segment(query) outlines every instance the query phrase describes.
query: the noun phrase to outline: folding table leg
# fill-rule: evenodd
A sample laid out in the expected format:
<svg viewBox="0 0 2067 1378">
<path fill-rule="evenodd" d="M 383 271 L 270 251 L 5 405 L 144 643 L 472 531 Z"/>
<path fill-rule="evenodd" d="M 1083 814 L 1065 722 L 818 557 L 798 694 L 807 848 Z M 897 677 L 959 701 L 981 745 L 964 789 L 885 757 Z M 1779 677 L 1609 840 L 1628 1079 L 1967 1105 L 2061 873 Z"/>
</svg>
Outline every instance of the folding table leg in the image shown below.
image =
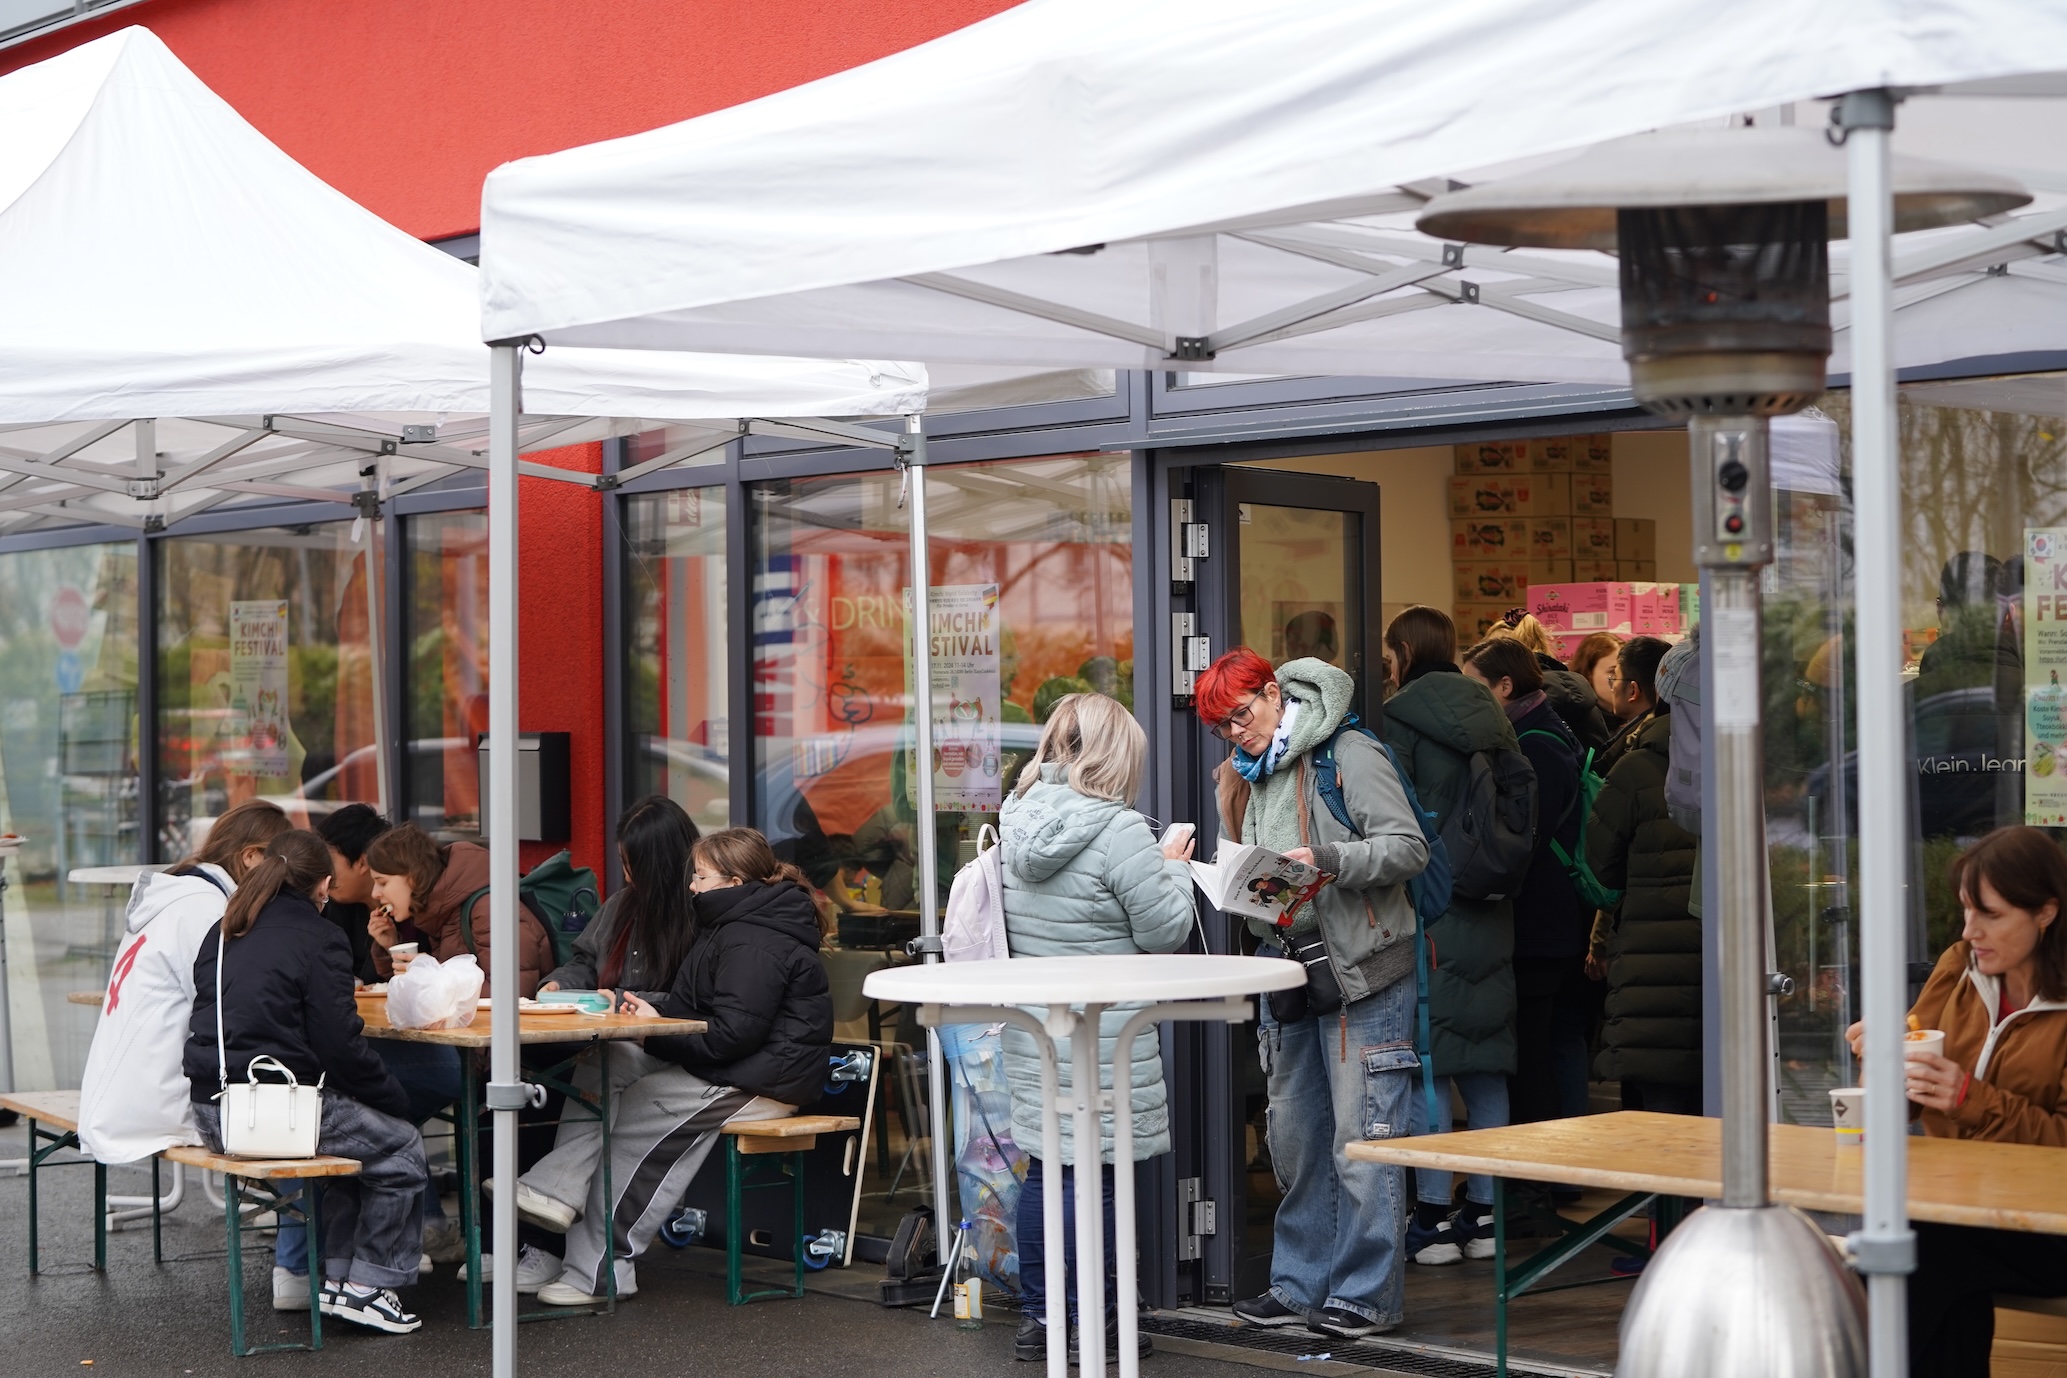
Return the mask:
<svg viewBox="0 0 2067 1378">
<path fill-rule="evenodd" d="M 39 1197 L 38 1186 L 42 1155 L 39 1149 L 39 1127 L 36 1118 L 28 1118 L 29 1149 L 28 1170 L 29 1181 L 28 1188 L 29 1220 L 28 1225 L 28 1253 L 29 1271 L 32 1277 L 39 1272 L 38 1245 Z"/>
<path fill-rule="evenodd" d="M 735 1136 L 726 1135 L 726 1220 L 727 1242 L 727 1302 L 735 1306 L 743 1304 L 742 1267 L 743 1193 L 741 1160 Z"/>
<path fill-rule="evenodd" d="M 245 1344 L 244 1313 L 244 1291 L 240 1180 L 233 1174 L 225 1174 L 223 1191 L 227 1239 L 227 1269 L 233 1356 L 243 1357 L 249 1352 Z"/>
<path fill-rule="evenodd" d="M 162 1198 L 160 1183 L 160 1170 L 162 1159 L 154 1154 L 151 1160 L 152 1182 L 152 1230 L 154 1263 L 162 1265 L 162 1212 L 161 1208 Z"/>
<path fill-rule="evenodd" d="M 801 1151 L 786 1156 L 793 1181 L 793 1194 L 791 1240 L 795 1256 L 793 1296 L 800 1298 L 805 1294 L 806 1254 L 804 1225 L 805 1221 L 805 1155 Z"/>
<path fill-rule="evenodd" d="M 610 1040 L 599 1040 L 599 1061 L 600 1065 L 598 1109 L 602 1130 L 602 1156 L 601 1160 L 604 1214 L 605 1256 L 609 1266 L 605 1275 L 605 1314 L 614 1314 L 618 1298 L 615 1280 L 614 1193 L 612 1162 Z"/>
<path fill-rule="evenodd" d="M 321 1178 L 306 1178 L 303 1183 L 302 1198 L 306 1220 L 308 1276 L 310 1284 L 309 1312 L 310 1316 L 310 1350 L 319 1352 L 322 1347 L 321 1301 L 325 1262 L 321 1234 Z"/>
<path fill-rule="evenodd" d="M 1508 1378 L 1509 1302 L 1506 1236 L 1507 1196 L 1507 1179 L 1496 1176 L 1493 1180 L 1495 1235 L 1496 1356 L 1496 1378 Z"/>
<path fill-rule="evenodd" d="M 482 1253 L 480 1237 L 480 1213 L 477 1088 L 478 1076 L 478 1050 L 466 1049 L 463 1055 L 462 1082 L 457 1099 L 457 1126 L 455 1157 L 460 1173 L 459 1205 L 461 1230 L 465 1241 L 467 1275 L 466 1292 L 468 1328 L 479 1329 L 482 1324 Z"/>
<path fill-rule="evenodd" d="M 93 1164 L 94 1186 L 95 1236 L 94 1267 L 96 1271 L 106 1272 L 107 1217 L 107 1181 L 105 1164 L 95 1160 Z"/>
</svg>

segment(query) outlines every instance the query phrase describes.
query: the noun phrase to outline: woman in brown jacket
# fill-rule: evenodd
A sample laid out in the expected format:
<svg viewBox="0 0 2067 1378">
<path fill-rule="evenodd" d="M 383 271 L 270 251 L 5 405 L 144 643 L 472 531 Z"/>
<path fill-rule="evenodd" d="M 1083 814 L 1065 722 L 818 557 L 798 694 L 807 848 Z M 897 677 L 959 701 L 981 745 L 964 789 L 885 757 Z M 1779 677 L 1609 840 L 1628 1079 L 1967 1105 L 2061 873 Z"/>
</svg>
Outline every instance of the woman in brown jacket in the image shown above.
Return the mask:
<svg viewBox="0 0 2067 1378">
<path fill-rule="evenodd" d="M 369 921 L 376 967 L 384 977 L 393 974 L 388 947 L 399 942 L 418 941 L 421 951 L 442 963 L 465 953 L 476 956 L 486 978 L 491 969 L 490 908 L 486 895 L 471 906 L 471 925 L 462 922 L 470 899 L 489 885 L 489 851 L 475 843 L 455 842 L 442 846 L 414 824 L 405 824 L 381 834 L 366 848 L 366 861 L 373 874 L 374 913 Z M 530 997 L 555 963 L 550 937 L 537 915 L 527 906 L 520 907 L 519 996 Z M 490 995 L 492 980 L 483 983 L 483 995 Z"/>
<path fill-rule="evenodd" d="M 1953 880 L 1965 915 L 1961 938 L 1942 955 L 1912 1011 L 1912 1027 L 1944 1032 L 1943 1054 L 1914 1053 L 1906 1061 L 1905 1091 L 1927 1136 L 2067 1147 L 2067 926 L 2059 922 L 2067 891 L 2067 854 L 2041 830 L 2020 826 L 1994 831 L 1966 850 L 1954 863 Z M 1916 1222 L 1918 1266 L 1908 1283 L 1911 1374 L 1985 1378 L 1989 1371 L 1996 1292 L 2052 1297 L 2067 1295 L 2067 1239 L 2047 1235 Z M 1862 1025 L 1847 1031 L 1856 1055 L 1862 1050 Z"/>
</svg>

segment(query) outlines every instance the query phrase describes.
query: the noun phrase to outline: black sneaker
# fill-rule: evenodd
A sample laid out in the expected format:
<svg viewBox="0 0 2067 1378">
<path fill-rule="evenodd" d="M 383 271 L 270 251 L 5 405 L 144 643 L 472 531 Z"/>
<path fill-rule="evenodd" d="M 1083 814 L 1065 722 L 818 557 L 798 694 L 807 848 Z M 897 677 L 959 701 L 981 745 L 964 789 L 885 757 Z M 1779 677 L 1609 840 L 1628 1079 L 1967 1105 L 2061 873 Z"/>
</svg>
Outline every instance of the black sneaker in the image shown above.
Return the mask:
<svg viewBox="0 0 2067 1378">
<path fill-rule="evenodd" d="M 1496 1251 L 1495 1215 L 1492 1207 L 1467 1201 L 1463 1208 L 1453 1217 L 1452 1223 L 1464 1257 L 1473 1260 L 1491 1259 Z"/>
<path fill-rule="evenodd" d="M 1409 1218 L 1404 1247 L 1409 1257 L 1416 1264 L 1426 1266 L 1445 1266 L 1461 1263 L 1464 1255 L 1455 1217 L 1446 1218 L 1431 1226 L 1425 1226 L 1417 1216 Z"/>
<path fill-rule="evenodd" d="M 1045 1321 L 1023 1312 L 1015 1337 L 1015 1358 L 1021 1361 L 1040 1361 L 1045 1358 L 1047 1334 Z"/>
<path fill-rule="evenodd" d="M 321 1283 L 318 1293 L 319 1309 L 323 1315 L 335 1315 L 345 1284 L 337 1281 L 325 1279 Z"/>
<path fill-rule="evenodd" d="M 1346 1340 L 1356 1340 L 1392 1327 L 1382 1327 L 1358 1313 L 1339 1306 L 1330 1306 L 1314 1312 L 1306 1318 L 1307 1327 L 1314 1332 Z"/>
<path fill-rule="evenodd" d="M 1298 1324 L 1306 1319 L 1304 1313 L 1286 1307 L 1279 1302 L 1273 1293 L 1266 1292 L 1260 1296 L 1235 1303 L 1232 1309 L 1237 1318 L 1248 1324 L 1265 1327 L 1277 1327 Z"/>
<path fill-rule="evenodd" d="M 1116 1317 L 1106 1328 L 1104 1351 L 1106 1363 L 1117 1363 L 1118 1329 Z M 1137 1328 L 1137 1358 L 1150 1357 L 1154 1351 L 1150 1334 Z M 1080 1349 L 1078 1327 L 1073 1324 L 1071 1328 L 1068 1356 L 1070 1363 L 1077 1364 L 1080 1360 Z"/>
<path fill-rule="evenodd" d="M 390 1333 L 405 1334 L 420 1329 L 422 1322 L 418 1317 L 404 1310 L 396 1293 L 387 1289 L 366 1291 L 348 1284 L 338 1291 L 334 1306 L 326 1305 L 325 1310 L 337 1318 Z"/>
</svg>

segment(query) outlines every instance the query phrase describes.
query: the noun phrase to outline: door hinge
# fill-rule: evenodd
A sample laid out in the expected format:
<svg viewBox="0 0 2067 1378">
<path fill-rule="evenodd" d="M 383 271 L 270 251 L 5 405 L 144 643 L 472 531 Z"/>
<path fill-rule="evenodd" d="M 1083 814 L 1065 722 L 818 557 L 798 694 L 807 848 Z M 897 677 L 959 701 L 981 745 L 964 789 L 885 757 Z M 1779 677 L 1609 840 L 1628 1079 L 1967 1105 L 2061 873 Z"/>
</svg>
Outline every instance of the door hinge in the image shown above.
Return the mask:
<svg viewBox="0 0 2067 1378">
<path fill-rule="evenodd" d="M 1209 532 L 1207 524 L 1194 520 L 1195 511 L 1193 499 L 1174 498 L 1170 500 L 1171 553 L 1171 581 L 1174 592 L 1183 593 L 1190 591 L 1196 579 L 1195 561 L 1209 556 Z"/>
<path fill-rule="evenodd" d="M 1197 615 L 1193 613 L 1172 613 L 1172 694 L 1176 708 L 1187 708 L 1192 705 L 1197 674 L 1211 664 L 1212 655 L 1209 637 L 1196 634 Z"/>
<path fill-rule="evenodd" d="M 1200 1233 L 1196 1227 L 1198 1222 L 1197 1207 L 1201 1204 L 1202 1190 L 1202 1178 L 1188 1177 L 1177 1181 L 1178 1220 L 1180 1225 L 1177 1257 L 1180 1262 L 1195 1260 L 1201 1256 Z"/>
</svg>

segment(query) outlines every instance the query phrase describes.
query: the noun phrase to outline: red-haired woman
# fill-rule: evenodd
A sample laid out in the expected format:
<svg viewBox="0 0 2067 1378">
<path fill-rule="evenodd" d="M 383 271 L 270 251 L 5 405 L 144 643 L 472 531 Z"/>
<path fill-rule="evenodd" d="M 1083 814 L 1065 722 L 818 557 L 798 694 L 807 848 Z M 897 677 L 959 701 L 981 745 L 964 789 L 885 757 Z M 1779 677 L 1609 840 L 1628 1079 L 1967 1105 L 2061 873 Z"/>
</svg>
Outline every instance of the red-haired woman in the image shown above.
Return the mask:
<svg viewBox="0 0 2067 1378">
<path fill-rule="evenodd" d="M 1268 1327 L 1304 1323 L 1319 1333 L 1350 1339 L 1397 1326 L 1403 1315 L 1403 1169 L 1344 1160 L 1347 1141 L 1406 1134 L 1418 1058 L 1413 1045 L 1415 917 L 1405 884 L 1425 867 L 1429 852 L 1400 780 L 1376 739 L 1351 727 L 1353 682 L 1346 672 L 1315 658 L 1291 660 L 1277 670 L 1249 648 L 1236 648 L 1200 674 L 1196 703 L 1201 719 L 1234 749 L 1216 775 L 1223 833 L 1315 865 L 1333 881 L 1285 927 L 1249 920 L 1267 954 L 1321 940 L 1327 960 L 1309 976 L 1308 987 L 1266 1000 L 1258 1040 L 1270 1098 L 1269 1148 L 1285 1194 L 1276 1215 L 1270 1290 L 1233 1308 L 1244 1321 Z M 1320 794 L 1311 753 L 1332 742 L 1350 828 L 1339 822 Z"/>
</svg>

